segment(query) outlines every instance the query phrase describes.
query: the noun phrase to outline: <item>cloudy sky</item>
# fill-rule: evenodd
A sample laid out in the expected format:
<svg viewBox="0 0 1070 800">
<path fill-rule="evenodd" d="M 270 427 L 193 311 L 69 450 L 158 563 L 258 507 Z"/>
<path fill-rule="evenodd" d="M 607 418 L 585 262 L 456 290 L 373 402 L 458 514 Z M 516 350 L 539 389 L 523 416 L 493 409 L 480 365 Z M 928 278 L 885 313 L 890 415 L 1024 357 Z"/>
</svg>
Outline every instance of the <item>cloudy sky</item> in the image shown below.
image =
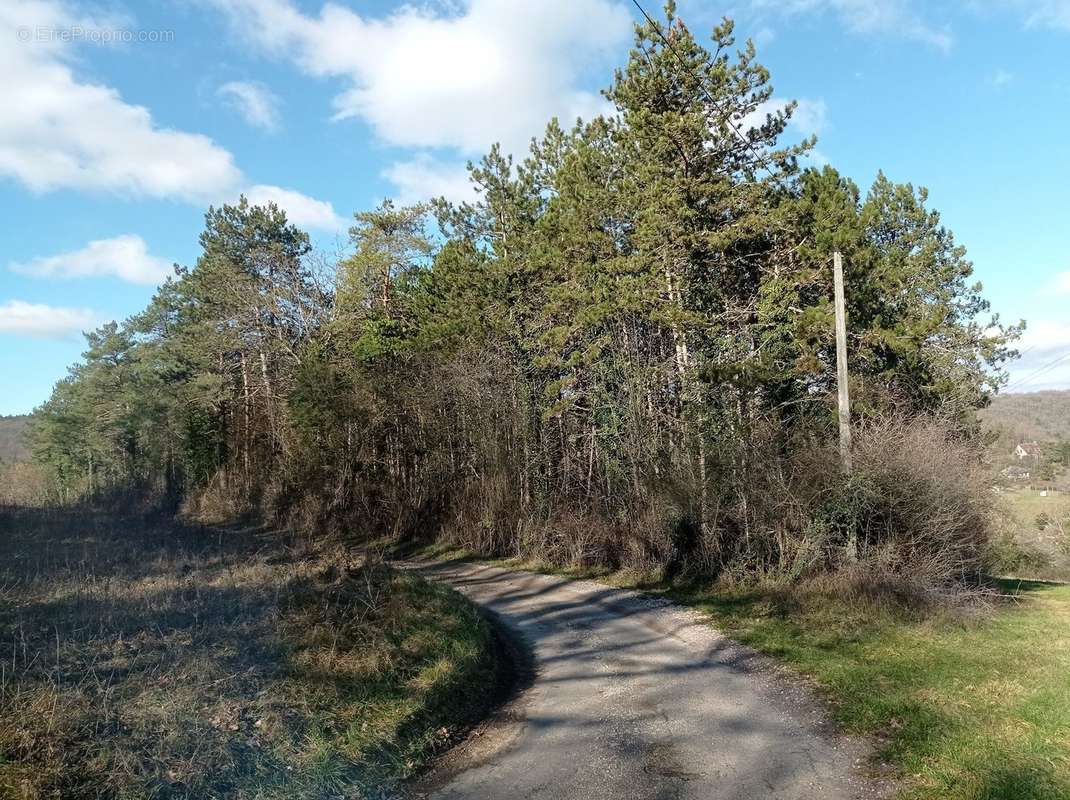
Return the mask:
<svg viewBox="0 0 1070 800">
<path fill-rule="evenodd" d="M 637 11 L 629 0 L 459 0 L 409 4 L 364 0 L 1 0 L 0 10 L 0 205 L 5 213 L 0 238 L 0 413 L 27 412 L 42 401 L 82 350 L 81 330 L 140 310 L 175 262 L 192 263 L 206 205 L 248 197 L 277 202 L 328 251 L 343 247 L 349 215 L 388 196 L 408 201 L 439 193 L 457 197 L 468 191 L 463 166 L 497 140 L 515 152 L 554 115 L 567 119 L 598 113 L 614 66 L 625 60 Z M 735 17 L 740 35 L 753 38 L 772 73 L 778 100 L 800 100 L 792 135 L 819 134 L 818 154 L 866 187 L 880 168 L 895 180 L 929 186 L 931 202 L 968 250 L 995 308 L 1006 320 L 1028 319 L 1023 358 L 1013 371 L 1012 389 L 1070 388 L 1070 146 L 1070 0 L 740 0 L 724 5 L 681 1 L 680 13 L 696 32 L 705 32 L 722 13 Z"/>
</svg>

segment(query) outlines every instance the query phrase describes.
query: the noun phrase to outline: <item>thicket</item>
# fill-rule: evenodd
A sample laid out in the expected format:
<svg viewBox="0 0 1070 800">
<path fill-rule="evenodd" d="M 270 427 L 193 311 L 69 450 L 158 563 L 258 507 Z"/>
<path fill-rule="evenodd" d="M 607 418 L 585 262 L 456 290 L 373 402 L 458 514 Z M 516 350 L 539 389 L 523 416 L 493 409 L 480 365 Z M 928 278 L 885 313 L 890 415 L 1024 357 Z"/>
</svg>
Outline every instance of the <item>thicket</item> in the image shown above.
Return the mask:
<svg viewBox="0 0 1070 800">
<path fill-rule="evenodd" d="M 679 573 L 803 576 L 857 557 L 885 571 L 945 579 L 978 570 L 984 545 L 986 491 L 975 481 L 974 412 L 997 386 L 1016 331 L 991 318 L 964 252 L 919 190 L 879 175 L 866 195 L 833 168 L 799 168 L 813 141 L 779 145 L 795 105 L 771 105 L 772 88 L 751 44 L 737 50 L 729 20 L 712 31 L 712 51 L 700 46 L 669 5 L 662 31 L 638 25 L 634 50 L 606 93 L 612 113 L 568 128 L 553 120 L 522 161 L 494 149 L 470 170 L 477 198 L 471 203 L 381 207 L 355 215 L 350 254 L 330 264 L 274 205 L 210 208 L 196 265 L 178 268 L 143 313 L 88 334 L 88 352 L 35 417 L 36 457 L 70 494 L 137 489 L 203 518 L 257 515 L 317 530 L 345 528 L 367 535 L 443 538 L 487 554 L 529 554 L 558 563 L 604 564 Z M 845 254 L 853 409 L 860 422 L 854 476 L 843 477 L 835 459 L 834 342 L 830 259 L 834 249 Z"/>
</svg>

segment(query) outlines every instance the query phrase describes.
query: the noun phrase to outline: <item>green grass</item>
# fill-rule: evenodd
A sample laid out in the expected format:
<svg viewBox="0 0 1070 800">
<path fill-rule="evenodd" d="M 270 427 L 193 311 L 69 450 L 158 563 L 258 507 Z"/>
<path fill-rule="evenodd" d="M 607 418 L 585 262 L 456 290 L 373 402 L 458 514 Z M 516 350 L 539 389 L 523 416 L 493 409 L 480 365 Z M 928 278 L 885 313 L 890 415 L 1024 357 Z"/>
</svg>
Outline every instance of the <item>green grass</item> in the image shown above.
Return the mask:
<svg viewBox="0 0 1070 800">
<path fill-rule="evenodd" d="M 839 603 L 825 597 L 785 606 L 760 593 L 727 595 L 680 591 L 677 597 L 708 612 L 716 624 L 735 638 L 780 659 L 814 678 L 829 698 L 838 721 L 845 729 L 880 736 L 882 757 L 899 767 L 908 782 L 904 797 L 973 800 L 1051 800 L 1070 797 L 1070 587 L 1031 587 L 1016 605 L 1000 609 L 985 618 L 968 619 L 942 614 L 919 618 L 871 605 Z"/>
<path fill-rule="evenodd" d="M 888 599 L 847 598 L 828 591 L 787 593 L 774 589 L 718 590 L 703 586 L 663 586 L 634 575 L 546 569 L 543 565 L 513 561 L 500 564 L 597 579 L 614 585 L 658 592 L 707 613 L 712 624 L 734 638 L 780 660 L 811 679 L 826 698 L 838 723 L 846 730 L 875 737 L 879 756 L 903 774 L 903 797 L 918 800 L 1052 800 L 1070 798 L 1070 587 L 1018 582 L 999 588 L 1018 597 L 984 611 L 913 610 Z M 461 551 L 443 549 L 425 551 L 443 557 L 465 557 Z"/>
<path fill-rule="evenodd" d="M 1042 563 L 1024 565 L 1014 573 L 1032 577 L 1059 580 L 1070 580 L 1070 493 L 1062 491 L 1050 492 L 1047 497 L 1041 496 L 1040 492 L 1026 488 L 1013 488 L 1000 493 L 996 505 L 1006 513 L 998 521 L 1000 526 L 1020 547 L 1043 555 Z M 1042 530 L 1037 523 L 1038 517 L 1043 514 L 1049 519 Z"/>
<path fill-rule="evenodd" d="M 377 798 L 380 791 L 411 774 L 485 709 L 495 675 L 490 629 L 474 607 L 453 591 L 347 553 L 347 548 L 248 532 L 223 533 L 93 515 L 0 511 L 0 798 Z"/>
</svg>

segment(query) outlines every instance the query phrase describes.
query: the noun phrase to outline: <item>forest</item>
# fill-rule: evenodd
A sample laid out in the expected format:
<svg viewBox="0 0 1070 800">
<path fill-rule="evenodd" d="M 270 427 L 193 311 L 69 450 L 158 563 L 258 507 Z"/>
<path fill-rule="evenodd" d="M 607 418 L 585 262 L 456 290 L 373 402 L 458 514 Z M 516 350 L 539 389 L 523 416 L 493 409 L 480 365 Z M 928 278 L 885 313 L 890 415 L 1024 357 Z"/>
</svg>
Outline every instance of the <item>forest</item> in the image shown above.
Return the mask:
<svg viewBox="0 0 1070 800">
<path fill-rule="evenodd" d="M 0 416 L 0 464 L 7 463 L 22 462 L 28 460 L 30 456 L 25 440 L 25 436 L 29 423 L 29 417 L 25 415 Z"/>
<path fill-rule="evenodd" d="M 1017 394 L 1002 394 L 992 398 L 991 403 L 980 411 L 979 417 L 988 428 L 1005 433 L 1005 441 L 1034 440 L 1044 442 L 1055 442 L 1070 437 L 1070 391 L 1049 390 Z"/>
<path fill-rule="evenodd" d="M 668 27 L 640 24 L 629 58 L 604 93 L 612 111 L 590 120 L 550 123 L 516 158 L 496 147 L 469 168 L 475 200 L 402 206 L 389 201 L 354 215 L 349 251 L 339 260 L 321 254 L 279 208 L 241 202 L 208 209 L 196 264 L 177 267 L 142 313 L 89 332 L 84 357 L 33 416 L 32 446 L 42 479 L 35 492 L 61 504 L 87 498 L 176 511 L 195 521 L 252 519 L 303 530 L 406 542 L 441 540 L 486 555 L 534 556 L 552 564 L 600 565 L 678 575 L 797 578 L 849 566 L 914 581 L 945 583 L 981 574 L 987 557 L 988 504 L 976 413 L 1000 385 L 1020 328 L 993 317 L 965 253 L 920 189 L 879 174 L 867 190 L 811 156 L 814 139 L 791 143 L 785 133 L 795 104 L 767 113 L 774 88 L 751 43 L 739 44 L 727 19 L 704 48 L 668 6 Z M 850 475 L 838 466 L 832 252 L 844 255 L 855 453 Z"/>
</svg>

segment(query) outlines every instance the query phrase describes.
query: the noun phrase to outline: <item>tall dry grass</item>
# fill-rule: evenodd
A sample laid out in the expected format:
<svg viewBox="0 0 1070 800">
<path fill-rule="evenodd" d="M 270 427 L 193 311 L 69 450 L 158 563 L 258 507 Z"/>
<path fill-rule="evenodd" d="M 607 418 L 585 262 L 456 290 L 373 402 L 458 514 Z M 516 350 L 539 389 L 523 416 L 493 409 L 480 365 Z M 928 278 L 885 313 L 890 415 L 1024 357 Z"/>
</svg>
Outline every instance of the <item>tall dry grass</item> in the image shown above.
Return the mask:
<svg viewBox="0 0 1070 800">
<path fill-rule="evenodd" d="M 487 629 L 474 610 L 459 597 L 365 559 L 300 538 L 255 530 L 213 530 L 78 511 L 18 511 L 0 512 L 0 798 L 54 798 L 364 797 L 414 770 L 428 750 L 449 737 L 451 726 L 479 707 L 489 670 Z"/>
</svg>

